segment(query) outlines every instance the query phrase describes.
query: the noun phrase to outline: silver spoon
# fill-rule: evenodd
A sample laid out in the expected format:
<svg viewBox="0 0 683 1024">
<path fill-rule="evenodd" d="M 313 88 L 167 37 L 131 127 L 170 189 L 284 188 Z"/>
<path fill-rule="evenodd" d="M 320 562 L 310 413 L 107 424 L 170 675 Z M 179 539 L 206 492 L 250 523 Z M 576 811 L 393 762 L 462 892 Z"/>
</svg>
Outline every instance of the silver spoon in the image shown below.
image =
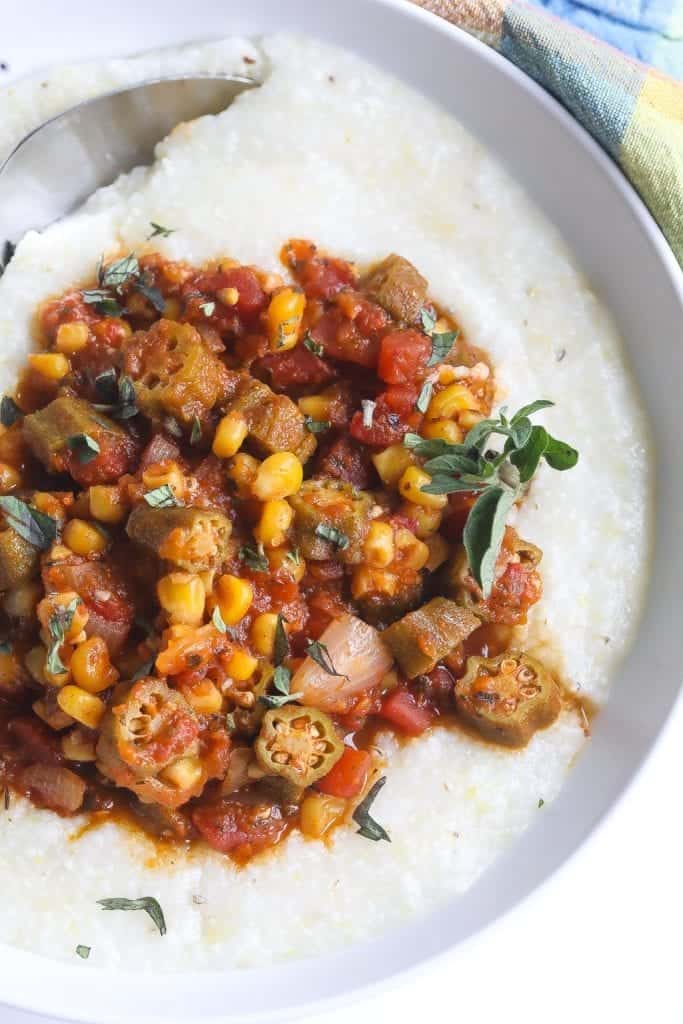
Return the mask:
<svg viewBox="0 0 683 1024">
<path fill-rule="evenodd" d="M 88 100 L 52 118 L 31 132 L 19 143 L 0 168 L 0 269 L 3 243 L 10 256 L 16 242 L 30 229 L 40 230 L 73 210 L 98 189 L 134 167 L 151 163 L 156 145 L 179 123 L 222 111 L 243 91 L 258 85 L 253 79 L 237 76 L 205 75 L 171 77 L 148 81 Z"/>
</svg>

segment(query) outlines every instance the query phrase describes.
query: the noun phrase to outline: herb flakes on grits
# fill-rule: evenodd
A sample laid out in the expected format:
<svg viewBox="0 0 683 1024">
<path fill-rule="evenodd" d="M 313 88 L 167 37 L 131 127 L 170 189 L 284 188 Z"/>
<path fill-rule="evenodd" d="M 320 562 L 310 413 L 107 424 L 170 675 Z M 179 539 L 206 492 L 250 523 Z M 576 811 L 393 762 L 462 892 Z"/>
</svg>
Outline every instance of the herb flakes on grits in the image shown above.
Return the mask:
<svg viewBox="0 0 683 1024">
<path fill-rule="evenodd" d="M 357 58 L 304 38 L 277 36 L 254 44 L 237 40 L 74 70 L 61 106 L 153 70 L 243 70 L 244 59 L 263 82 L 222 114 L 182 126 L 159 146 L 157 164 L 123 177 L 67 219 L 20 241 L 0 280 L 0 784 L 0 863 L 16 883 L 0 907 L 0 943 L 127 969 L 245 966 L 320 952 L 374 933 L 464 891 L 558 793 L 629 642 L 644 577 L 648 521 L 646 427 L 610 317 L 575 269 L 560 239 L 493 159 L 443 111 Z M 31 80 L 0 96 L 13 113 L 4 132 L 23 132 L 36 102 L 54 104 Z M 268 929 L 261 908 L 275 901 L 289 925 Z"/>
</svg>

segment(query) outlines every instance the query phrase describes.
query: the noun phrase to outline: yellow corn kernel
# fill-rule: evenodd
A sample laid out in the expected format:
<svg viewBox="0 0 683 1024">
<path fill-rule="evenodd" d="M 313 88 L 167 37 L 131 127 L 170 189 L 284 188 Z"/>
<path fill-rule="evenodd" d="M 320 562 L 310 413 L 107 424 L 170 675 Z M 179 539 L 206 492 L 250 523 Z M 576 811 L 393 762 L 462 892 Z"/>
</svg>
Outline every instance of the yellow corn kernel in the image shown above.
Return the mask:
<svg viewBox="0 0 683 1024">
<path fill-rule="evenodd" d="M 250 635 L 251 642 L 257 653 L 265 657 L 271 656 L 274 648 L 275 633 L 278 617 L 276 613 L 267 612 L 259 615 L 254 619 L 251 626 Z"/>
<path fill-rule="evenodd" d="M 191 755 L 179 759 L 160 773 L 159 778 L 181 791 L 190 790 L 200 782 L 203 774 L 203 768 L 200 759 Z"/>
<path fill-rule="evenodd" d="M 300 582 L 306 571 L 306 564 L 304 558 L 299 552 L 295 552 L 287 546 L 283 546 L 270 549 L 267 555 L 270 569 L 273 573 L 280 574 L 285 574 L 295 582 Z"/>
<path fill-rule="evenodd" d="M 383 568 L 387 566 L 393 561 L 395 549 L 394 542 L 394 535 L 392 527 L 387 522 L 374 522 L 370 525 L 364 545 L 364 555 L 369 565 L 378 568 Z"/>
<path fill-rule="evenodd" d="M 429 551 L 429 557 L 425 566 L 428 571 L 433 572 L 446 561 L 450 553 L 450 545 L 440 534 L 436 533 L 426 539 L 425 543 Z"/>
<path fill-rule="evenodd" d="M 161 607 L 166 613 L 171 623 L 193 626 L 199 626 L 203 620 L 206 596 L 204 586 L 200 577 L 196 574 L 185 572 L 173 572 L 159 579 L 157 586 L 157 594 Z"/>
<path fill-rule="evenodd" d="M 220 458 L 230 458 L 238 452 L 248 434 L 249 430 L 246 418 L 239 412 L 230 412 L 221 419 L 215 433 L 212 446 L 213 453 Z"/>
<path fill-rule="evenodd" d="M 319 421 L 328 421 L 331 409 L 331 398 L 324 395 L 312 395 L 303 397 L 298 400 L 298 406 L 303 415 L 311 417 L 311 419 Z"/>
<path fill-rule="evenodd" d="M 423 470 L 417 466 L 409 466 L 401 476 L 398 486 L 399 491 L 404 498 L 413 504 L 423 507 L 434 509 L 443 509 L 447 503 L 447 495 L 435 495 L 423 492 L 422 488 L 431 482 L 431 477 Z"/>
<path fill-rule="evenodd" d="M 415 535 L 422 540 L 426 540 L 429 536 L 438 530 L 442 520 L 443 514 L 441 510 L 417 505 L 407 502 L 398 507 L 399 513 L 414 520 L 416 523 Z"/>
<path fill-rule="evenodd" d="M 296 493 L 299 489 L 303 480 L 303 468 L 299 459 L 294 454 L 285 451 L 275 453 L 264 460 L 259 467 L 252 488 L 253 496 L 262 501 L 285 498 Z"/>
<path fill-rule="evenodd" d="M 32 368 L 41 375 L 51 380 L 57 381 L 63 379 L 70 371 L 71 367 L 68 359 L 61 353 L 38 353 L 29 355 L 29 363 Z"/>
<path fill-rule="evenodd" d="M 221 711 L 223 700 L 221 692 L 212 681 L 208 679 L 204 679 L 185 692 L 185 696 L 188 702 L 197 713 L 206 715 L 215 714 Z"/>
<path fill-rule="evenodd" d="M 435 420 L 452 417 L 456 413 L 466 410 L 479 410 L 479 403 L 468 387 L 462 384 L 454 383 L 446 387 L 435 395 L 430 402 L 426 415 L 427 420 Z"/>
<path fill-rule="evenodd" d="M 14 467 L 4 462 L 0 462 L 0 494 L 5 495 L 17 488 L 21 483 L 21 475 Z"/>
<path fill-rule="evenodd" d="M 460 413 L 458 417 L 458 423 L 464 431 L 468 431 L 474 427 L 478 423 L 485 418 L 482 413 L 469 410 L 467 410 Z"/>
<path fill-rule="evenodd" d="M 376 595 L 394 596 L 400 588 L 400 578 L 395 573 L 384 570 L 365 567 L 359 567 L 354 570 L 351 580 L 351 594 L 355 601 L 367 596 Z"/>
<path fill-rule="evenodd" d="M 272 296 L 267 312 L 267 328 L 271 350 L 284 351 L 293 348 L 297 343 L 306 302 L 305 297 L 302 291 L 291 287 L 284 287 Z"/>
<path fill-rule="evenodd" d="M 414 459 L 410 451 L 401 444 L 394 444 L 371 457 L 380 478 L 385 485 L 391 487 L 396 486 L 406 469 L 413 464 Z"/>
<path fill-rule="evenodd" d="M 166 460 L 149 466 L 142 472 L 142 481 L 146 489 L 151 491 L 163 486 L 168 486 L 177 498 L 182 500 L 185 495 L 187 484 L 184 473 L 178 463 L 173 460 Z"/>
<path fill-rule="evenodd" d="M 198 573 L 199 578 L 201 579 L 205 594 L 207 598 L 212 594 L 216 570 L 214 569 L 207 570 L 204 570 Z"/>
<path fill-rule="evenodd" d="M 108 544 L 108 540 L 104 533 L 93 524 L 81 519 L 71 519 L 64 527 L 62 539 L 65 545 L 77 555 L 88 556 L 105 550 Z"/>
<path fill-rule="evenodd" d="M 250 608 L 253 598 L 253 588 L 248 580 L 229 574 L 225 574 L 218 579 L 216 587 L 216 599 L 222 618 L 226 625 L 233 626 L 240 622 Z"/>
<path fill-rule="evenodd" d="M 73 642 L 83 630 L 89 618 L 89 613 L 86 606 L 75 591 L 48 594 L 39 604 L 37 610 L 37 615 L 44 632 L 49 640 L 51 623 L 55 619 L 60 620 L 64 627 L 64 642 Z M 70 622 L 67 626 L 65 619 L 69 606 L 74 604 L 76 602 Z"/>
<path fill-rule="evenodd" d="M 321 839 L 331 827 L 345 814 L 347 805 L 345 800 L 320 793 L 312 793 L 303 800 L 300 810 L 300 828 L 303 834 L 311 838 Z"/>
<path fill-rule="evenodd" d="M 75 727 L 61 737 L 61 747 L 62 753 L 67 760 L 82 762 L 96 762 L 96 756 L 95 747 L 96 743 L 95 738 L 87 733 L 79 727 Z"/>
<path fill-rule="evenodd" d="M 240 452 L 233 457 L 227 467 L 226 474 L 236 487 L 237 495 L 242 498 L 248 498 L 251 494 L 251 489 L 257 474 L 260 463 L 257 459 L 246 453 Z"/>
<path fill-rule="evenodd" d="M 294 514 L 292 507 L 285 499 L 273 499 L 265 502 L 262 508 L 259 521 L 254 530 L 255 539 L 266 548 L 275 548 L 284 544 L 288 530 L 291 525 Z"/>
<path fill-rule="evenodd" d="M 420 540 L 408 529 L 401 528 L 396 531 L 395 540 L 397 551 L 396 560 L 400 563 L 402 568 L 407 568 L 417 571 L 423 568 L 428 562 L 430 551 L 426 543 Z"/>
<path fill-rule="evenodd" d="M 87 692 L 77 686 L 69 684 L 60 689 L 57 695 L 57 700 L 62 710 L 76 721 L 90 729 L 97 729 L 106 710 L 106 704 L 97 696 Z"/>
<path fill-rule="evenodd" d="M 421 433 L 424 438 L 429 439 L 442 439 L 451 443 L 461 443 L 463 439 L 463 432 L 459 425 L 454 420 L 443 418 L 424 422 L 421 428 Z"/>
<path fill-rule="evenodd" d="M 3 609 L 10 618 L 30 618 L 34 613 L 43 591 L 41 585 L 36 582 L 24 584 L 6 593 L 2 602 Z"/>
<path fill-rule="evenodd" d="M 36 715 L 52 729 L 58 731 L 64 729 L 73 724 L 73 720 L 63 711 L 51 702 L 41 698 L 32 703 L 32 709 Z"/>
<path fill-rule="evenodd" d="M 94 485 L 89 488 L 89 497 L 90 513 L 92 517 L 101 522 L 110 525 L 120 524 L 126 518 L 127 509 L 118 486 Z"/>
<path fill-rule="evenodd" d="M 165 301 L 163 316 L 166 319 L 176 321 L 178 320 L 181 314 L 182 310 L 181 304 L 179 300 L 173 297 L 167 297 Z"/>
<path fill-rule="evenodd" d="M 254 673 L 258 665 L 258 660 L 242 648 L 236 648 L 230 656 L 227 662 L 226 668 L 229 675 L 233 680 L 240 682 L 247 681 Z"/>
<path fill-rule="evenodd" d="M 221 303 L 227 306 L 233 306 L 237 304 L 240 296 L 237 288 L 233 287 L 226 287 L 228 288 L 223 288 L 217 291 L 216 296 Z"/>
<path fill-rule="evenodd" d="M 101 637 L 93 636 L 78 645 L 73 652 L 70 663 L 70 671 L 75 684 L 89 693 L 96 694 L 114 685 L 119 677 L 119 673 L 111 663 L 108 649 L 105 642 Z"/>
<path fill-rule="evenodd" d="M 89 339 L 89 329 L 87 324 L 83 322 L 66 322 L 59 326 L 56 334 L 55 345 L 58 352 L 69 355 L 79 352 L 86 347 Z"/>
</svg>

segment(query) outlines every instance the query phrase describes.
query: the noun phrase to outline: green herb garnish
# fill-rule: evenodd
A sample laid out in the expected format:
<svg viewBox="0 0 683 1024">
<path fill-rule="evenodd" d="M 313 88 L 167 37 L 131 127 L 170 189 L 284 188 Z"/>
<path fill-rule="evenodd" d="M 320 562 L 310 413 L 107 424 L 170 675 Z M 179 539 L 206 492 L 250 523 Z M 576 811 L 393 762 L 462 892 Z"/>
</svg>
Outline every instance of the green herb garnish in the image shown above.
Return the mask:
<svg viewBox="0 0 683 1024">
<path fill-rule="evenodd" d="M 79 944 L 76 948 L 76 954 L 81 958 L 86 960 L 90 957 L 91 947 Z"/>
<path fill-rule="evenodd" d="M 154 666 L 155 660 L 156 659 L 152 658 L 143 663 L 131 676 L 131 682 L 135 682 L 150 675 Z"/>
<path fill-rule="evenodd" d="M 278 708 L 301 698 L 302 693 L 290 693 L 291 677 L 291 671 L 282 665 L 277 665 L 274 670 L 272 681 L 276 694 L 263 694 L 259 699 L 261 703 L 270 708 Z"/>
<path fill-rule="evenodd" d="M 286 619 L 278 612 L 276 624 L 274 639 L 273 661 L 276 666 L 280 666 L 288 656 L 290 652 L 289 642 L 285 628 Z"/>
<path fill-rule="evenodd" d="M 543 798 L 539 798 L 537 806 L 539 810 L 541 808 L 544 806 L 545 802 Z"/>
<path fill-rule="evenodd" d="M 96 410 L 108 413 L 115 418 L 123 420 L 131 418 L 138 413 L 135 388 L 133 381 L 129 376 L 123 375 L 117 380 L 116 371 L 112 368 L 97 376 L 94 381 L 98 397 L 102 398 L 102 403 L 93 405 Z"/>
<path fill-rule="evenodd" d="M 202 312 L 207 318 L 211 317 L 215 313 L 216 303 L 213 301 L 207 301 L 200 304 L 199 308 Z"/>
<path fill-rule="evenodd" d="M 4 792 L 3 800 L 4 810 L 9 811 L 11 803 L 11 795 L 9 789 L 5 787 Z"/>
<path fill-rule="evenodd" d="M 331 659 L 326 645 L 319 641 L 309 641 L 305 648 L 305 653 L 325 671 L 329 675 L 340 678 L 349 678 L 345 675 L 337 671 Z"/>
<path fill-rule="evenodd" d="M 295 548 L 295 549 L 288 551 L 285 557 L 287 561 L 291 561 L 295 565 L 299 566 L 302 562 L 301 554 L 299 548 Z"/>
<path fill-rule="evenodd" d="M 166 302 L 165 298 L 159 289 L 149 283 L 150 279 L 142 278 L 134 284 L 135 290 L 144 296 L 150 302 L 157 312 L 163 314 L 165 310 Z"/>
<path fill-rule="evenodd" d="M 13 399 L 5 394 L 0 401 L 0 422 L 4 427 L 9 427 L 19 420 L 23 415 L 22 411 Z"/>
<path fill-rule="evenodd" d="M 421 322 L 424 331 L 430 338 L 432 345 L 432 351 L 429 359 L 426 365 L 429 367 L 436 365 L 444 360 L 450 352 L 460 332 L 457 330 L 435 334 L 434 330 L 437 321 L 431 312 L 423 308 L 420 313 Z"/>
<path fill-rule="evenodd" d="M 169 229 L 155 222 L 149 222 L 153 230 L 147 237 L 147 241 L 159 236 L 167 238 L 178 229 Z"/>
<path fill-rule="evenodd" d="M 158 929 L 161 936 L 166 934 L 166 925 L 164 915 L 161 907 L 158 901 L 152 897 L 143 897 L 138 899 L 116 898 L 108 898 L 99 900 L 96 902 L 106 910 L 120 910 L 125 911 L 144 910 L 152 920 Z"/>
<path fill-rule="evenodd" d="M 77 607 L 81 602 L 80 598 L 76 597 L 65 607 L 59 607 L 51 617 L 48 624 L 49 633 L 52 642 L 48 650 L 46 662 L 48 671 L 54 675 L 59 675 L 67 670 L 60 657 L 60 648 L 65 641 L 65 636 L 71 627 Z"/>
<path fill-rule="evenodd" d="M 307 331 L 304 336 L 303 340 L 303 344 L 305 348 L 318 357 L 322 357 L 324 353 L 324 349 L 322 345 L 314 339 L 310 331 Z"/>
<path fill-rule="evenodd" d="M 431 400 L 433 388 L 433 384 L 431 380 L 426 380 L 422 386 L 416 402 L 416 409 L 423 414 L 426 413 Z"/>
<path fill-rule="evenodd" d="M 8 525 L 25 540 L 30 544 L 40 550 L 47 550 L 57 537 L 57 520 L 46 514 L 30 506 L 25 502 L 13 496 L 0 496 L 0 509 L 4 512 Z"/>
<path fill-rule="evenodd" d="M 16 250 L 16 246 L 11 241 L 7 240 L 4 243 L 2 257 L 0 261 L 0 278 L 3 275 Z"/>
<path fill-rule="evenodd" d="M 117 300 L 106 289 L 90 289 L 81 291 L 82 299 L 88 304 L 93 306 L 100 315 L 107 317 L 121 317 L 123 310 Z"/>
<path fill-rule="evenodd" d="M 153 508 L 163 508 L 180 507 L 182 503 L 178 499 L 173 490 L 169 484 L 164 484 L 148 492 L 143 495 L 144 499 L 149 506 Z"/>
<path fill-rule="evenodd" d="M 358 805 L 353 813 L 352 818 L 359 826 L 357 833 L 365 838 L 375 841 L 383 840 L 391 842 L 390 836 L 384 828 L 372 818 L 369 812 L 373 803 L 386 782 L 386 777 L 381 777 L 372 787 L 366 796 Z"/>
<path fill-rule="evenodd" d="M 345 550 L 349 545 L 349 538 L 341 531 L 334 527 L 324 523 L 320 523 L 316 526 L 315 535 L 333 544 L 337 550 Z"/>
<path fill-rule="evenodd" d="M 317 434 L 322 433 L 330 429 L 331 425 L 330 421 L 326 421 L 316 420 L 309 416 L 306 416 L 304 420 L 304 425 L 307 430 L 313 434 Z"/>
<path fill-rule="evenodd" d="M 102 289 L 112 289 L 120 293 L 121 288 L 132 279 L 137 279 L 140 275 L 140 269 L 138 260 L 134 253 L 130 253 L 129 255 L 113 262 L 106 267 L 100 262 L 98 269 L 98 281 Z"/>
<path fill-rule="evenodd" d="M 269 567 L 269 562 L 264 552 L 263 545 L 259 544 L 256 549 L 247 545 L 240 548 L 239 553 L 240 558 L 251 570 L 262 572 L 266 572 Z"/>
<path fill-rule="evenodd" d="M 197 445 L 201 440 L 203 435 L 201 423 L 198 417 L 196 416 L 193 418 L 190 439 L 190 445 L 193 446 Z"/>
<path fill-rule="evenodd" d="M 99 443 L 88 434 L 82 433 L 68 437 L 66 444 L 75 454 L 79 463 L 86 464 L 93 460 L 99 455 L 101 450 Z"/>
</svg>

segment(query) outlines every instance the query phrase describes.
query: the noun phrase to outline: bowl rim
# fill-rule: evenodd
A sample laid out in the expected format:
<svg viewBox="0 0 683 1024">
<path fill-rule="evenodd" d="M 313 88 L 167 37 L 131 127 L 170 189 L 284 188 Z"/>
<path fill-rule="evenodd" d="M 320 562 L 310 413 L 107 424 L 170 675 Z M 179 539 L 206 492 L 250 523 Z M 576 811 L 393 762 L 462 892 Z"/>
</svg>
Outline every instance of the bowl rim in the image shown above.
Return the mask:
<svg viewBox="0 0 683 1024">
<path fill-rule="evenodd" d="M 544 814 L 544 824 L 562 832 L 562 853 L 545 857 L 536 879 L 507 901 L 496 896 L 497 879 L 516 858 L 505 853 L 486 874 L 492 894 L 475 885 L 458 905 L 466 924 L 454 939 L 448 917 L 451 901 L 426 917 L 408 922 L 394 933 L 337 953 L 268 968 L 268 980 L 257 1000 L 244 1000 L 233 1014 L 224 1014 L 219 997 L 228 983 L 232 994 L 250 976 L 252 986 L 258 970 L 194 972 L 165 976 L 167 995 L 151 994 L 144 975 L 66 964 L 0 944 L 4 964 L 3 1005 L 69 1020 L 104 1023 L 119 1021 L 124 1011 L 129 1021 L 178 1020 L 178 995 L 192 996 L 197 1019 L 273 1020 L 325 1010 L 382 990 L 400 975 L 407 977 L 423 969 L 427 963 L 464 950 L 473 940 L 517 911 L 522 902 L 538 895 L 556 872 L 567 869 L 590 834 L 593 839 L 618 808 L 650 755 L 677 701 L 676 689 L 659 697 L 654 724 L 639 740 L 638 759 L 610 777 L 611 795 L 583 816 L 579 830 L 563 821 L 562 795 Z M 284 13 L 278 0 L 232 0 L 230 7 L 246 24 L 269 24 L 275 32 L 286 21 L 293 31 L 302 31 L 354 51 L 386 71 L 387 61 L 376 55 L 382 45 L 361 45 L 349 26 L 352 14 L 360 12 L 371 22 L 384 17 L 382 28 L 404 37 L 408 27 L 442 41 L 483 68 L 484 75 L 501 81 L 529 108 L 531 119 L 558 126 L 594 176 L 615 193 L 631 214 L 659 286 L 665 290 L 670 309 L 683 316 L 683 273 L 652 215 L 619 168 L 588 133 L 556 99 L 498 52 L 440 17 L 403 0 L 317 0 L 315 11 L 308 8 L 306 0 L 291 0 Z M 577 789 L 577 776 L 585 776 L 585 756 L 573 773 L 571 789 Z M 344 23 L 343 40 L 330 28 L 331 19 Z M 536 825 L 514 844 L 516 850 L 539 830 Z M 383 946 L 382 962 L 375 968 L 372 953 Z M 228 28 L 224 34 L 247 34 L 241 23 L 239 28 Z M 41 985 L 26 984 L 27 975 L 41 978 Z M 414 937 L 425 939 L 427 922 L 433 937 L 421 944 Z M 415 75 L 398 75 L 415 88 Z M 313 986 L 317 990 L 313 999 L 302 994 Z M 493 147 L 494 156 L 505 161 L 505 155 Z M 610 734 L 602 728 L 601 715 L 596 733 Z M 427 98 L 441 103 L 430 89 Z"/>
</svg>

